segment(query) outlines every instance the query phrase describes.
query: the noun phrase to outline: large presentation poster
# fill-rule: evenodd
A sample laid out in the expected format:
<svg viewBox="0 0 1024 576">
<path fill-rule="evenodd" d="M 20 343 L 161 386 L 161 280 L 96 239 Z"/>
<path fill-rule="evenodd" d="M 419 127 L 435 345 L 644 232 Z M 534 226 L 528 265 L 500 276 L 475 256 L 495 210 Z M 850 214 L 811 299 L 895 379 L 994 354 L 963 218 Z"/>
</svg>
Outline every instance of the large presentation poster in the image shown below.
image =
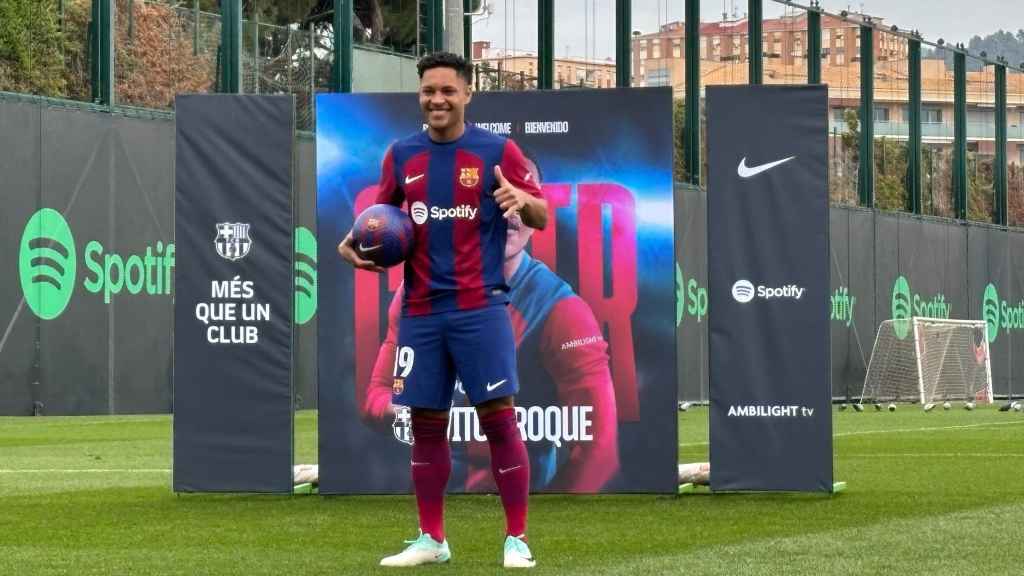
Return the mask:
<svg viewBox="0 0 1024 576">
<path fill-rule="evenodd" d="M 178 259 L 175 271 L 174 332 L 174 450 L 173 485 L 175 491 L 292 492 L 292 395 L 293 239 L 292 149 L 294 138 L 294 102 L 292 96 L 195 95 L 176 98 L 175 235 Z"/>
<path fill-rule="evenodd" d="M 709 182 L 708 187 L 708 219 L 710 434 L 711 484 L 712 490 L 765 490 L 832 491 L 832 447 L 830 365 L 830 293 L 826 86 L 743 86 L 707 88 Z"/>
<path fill-rule="evenodd" d="M 533 491 L 563 492 L 667 492 L 675 490 L 677 449 L 673 237 L 671 92 L 667 89 L 621 89 L 613 90 L 475 94 L 466 119 L 493 132 L 514 138 L 535 166 L 550 210 L 549 226 L 541 232 L 525 228 L 509 235 L 505 265 L 511 302 L 508 308 L 516 331 L 521 392 L 516 400 L 519 424 L 531 458 Z M 338 258 L 335 248 L 350 228 L 355 214 L 374 202 L 381 161 L 390 142 L 424 128 L 416 94 L 333 94 L 318 96 L 317 107 L 320 488 L 322 493 L 401 493 L 411 490 L 409 467 L 411 437 L 408 407 L 390 405 L 396 347 L 385 339 L 391 320 L 387 310 L 402 279 L 401 266 L 381 275 L 351 269 Z M 454 463 L 450 491 L 493 491 L 488 449 L 474 412 L 457 386 L 449 430 Z"/>
</svg>

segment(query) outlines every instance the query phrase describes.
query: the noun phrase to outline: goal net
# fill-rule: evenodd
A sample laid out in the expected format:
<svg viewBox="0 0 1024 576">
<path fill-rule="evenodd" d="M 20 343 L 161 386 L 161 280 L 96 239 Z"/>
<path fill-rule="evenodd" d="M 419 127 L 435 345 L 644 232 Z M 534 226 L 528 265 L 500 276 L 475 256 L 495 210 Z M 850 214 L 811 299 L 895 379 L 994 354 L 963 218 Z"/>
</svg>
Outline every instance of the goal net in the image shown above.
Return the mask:
<svg viewBox="0 0 1024 576">
<path fill-rule="evenodd" d="M 868 367 L 862 397 L 863 403 L 902 402 L 918 402 L 927 407 L 937 402 L 958 401 L 992 403 L 992 386 L 989 349 L 985 321 L 943 319 L 916 317 L 912 319 L 895 319 L 883 321 L 878 330 Z"/>
</svg>

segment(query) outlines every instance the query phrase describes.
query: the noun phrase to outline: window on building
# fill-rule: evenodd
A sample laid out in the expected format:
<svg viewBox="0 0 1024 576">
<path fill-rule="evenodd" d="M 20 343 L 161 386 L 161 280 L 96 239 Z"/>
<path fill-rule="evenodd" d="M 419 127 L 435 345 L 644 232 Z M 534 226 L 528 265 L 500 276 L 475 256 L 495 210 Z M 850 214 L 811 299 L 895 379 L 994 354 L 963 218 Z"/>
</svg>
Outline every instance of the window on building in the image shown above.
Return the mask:
<svg viewBox="0 0 1024 576">
<path fill-rule="evenodd" d="M 922 110 L 922 124 L 940 124 L 943 122 L 942 115 L 942 109 L 933 107 L 924 107 Z"/>
<path fill-rule="evenodd" d="M 700 58 L 703 59 L 707 59 L 708 55 L 707 53 L 708 51 L 706 42 L 701 42 L 700 45 Z"/>
<path fill-rule="evenodd" d="M 876 106 L 874 109 L 874 121 L 877 123 L 888 123 L 890 120 L 890 111 L 888 107 L 880 106 Z"/>
<path fill-rule="evenodd" d="M 661 39 L 656 39 L 652 44 L 652 58 L 661 58 Z"/>
<path fill-rule="evenodd" d="M 1020 145 L 1019 147 L 1020 157 L 1020 164 L 1024 165 L 1024 145 Z"/>
<path fill-rule="evenodd" d="M 822 47 L 830 47 L 831 43 L 831 29 L 823 29 L 822 32 Z"/>
<path fill-rule="evenodd" d="M 647 86 L 666 86 L 670 85 L 670 70 L 667 68 L 652 68 L 647 78 Z"/>
<path fill-rule="evenodd" d="M 841 66 L 845 64 L 845 54 L 841 52 L 840 52 L 835 55 L 836 66 L 837 65 Z"/>
<path fill-rule="evenodd" d="M 640 40 L 640 60 L 647 59 L 648 55 L 647 44 L 646 40 Z"/>
<path fill-rule="evenodd" d="M 677 38 L 672 40 L 672 58 L 681 58 L 682 54 L 681 39 Z"/>
<path fill-rule="evenodd" d="M 833 122 L 837 124 L 844 124 L 846 120 L 845 117 L 847 109 L 842 107 L 838 107 L 832 109 Z"/>
</svg>

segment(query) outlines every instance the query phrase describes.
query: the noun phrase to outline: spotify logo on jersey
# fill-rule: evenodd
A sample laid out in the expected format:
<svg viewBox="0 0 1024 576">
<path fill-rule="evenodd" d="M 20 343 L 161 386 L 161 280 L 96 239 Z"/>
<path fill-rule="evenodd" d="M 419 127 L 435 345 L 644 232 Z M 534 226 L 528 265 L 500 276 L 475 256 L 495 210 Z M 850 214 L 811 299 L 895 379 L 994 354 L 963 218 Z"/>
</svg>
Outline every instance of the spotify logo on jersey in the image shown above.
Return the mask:
<svg viewBox="0 0 1024 576">
<path fill-rule="evenodd" d="M 44 208 L 33 215 L 27 223 L 22 236 L 19 253 L 19 269 L 21 285 L 26 303 L 37 316 L 44 319 L 53 319 L 61 314 L 69 302 L 75 286 L 77 260 L 74 240 L 71 230 L 63 216 L 54 209 Z"/>
<path fill-rule="evenodd" d="M 296 324 L 302 325 L 308 322 L 315 314 L 317 310 L 317 242 L 315 236 L 309 229 L 300 226 L 295 229 L 294 281 L 295 300 L 294 320 Z"/>
</svg>

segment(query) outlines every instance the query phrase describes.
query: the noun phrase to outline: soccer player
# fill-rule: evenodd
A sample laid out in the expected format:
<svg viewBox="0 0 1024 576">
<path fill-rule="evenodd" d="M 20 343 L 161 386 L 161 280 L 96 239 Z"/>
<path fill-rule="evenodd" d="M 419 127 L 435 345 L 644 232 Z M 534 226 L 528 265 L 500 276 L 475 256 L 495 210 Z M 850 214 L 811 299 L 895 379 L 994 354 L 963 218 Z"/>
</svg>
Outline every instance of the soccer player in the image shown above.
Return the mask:
<svg viewBox="0 0 1024 576">
<path fill-rule="evenodd" d="M 471 67 L 461 56 L 437 52 L 419 60 L 419 102 L 428 128 L 393 143 L 384 156 L 377 203 L 407 204 L 414 223 L 414 247 L 404 269 L 405 290 L 393 382 L 393 404 L 410 406 L 414 442 L 410 464 L 419 515 L 420 535 L 402 552 L 380 560 L 383 566 L 412 566 L 449 561 L 451 554 L 445 535 L 443 517 L 444 495 L 452 464 L 447 431 L 456 373 L 475 408 L 490 448 L 491 468 L 506 515 L 504 566 L 530 568 L 536 564 L 525 539 L 530 472 L 527 450 L 518 430 L 513 397 L 518 392 L 514 332 L 506 309 L 508 288 L 502 270 L 509 218 L 517 214 L 529 226 L 543 230 L 547 221 L 547 206 L 518 146 L 513 141 L 465 123 L 465 109 L 470 100 Z M 342 258 L 360 269 L 383 271 L 354 251 L 351 231 L 337 248 Z"/>
</svg>

